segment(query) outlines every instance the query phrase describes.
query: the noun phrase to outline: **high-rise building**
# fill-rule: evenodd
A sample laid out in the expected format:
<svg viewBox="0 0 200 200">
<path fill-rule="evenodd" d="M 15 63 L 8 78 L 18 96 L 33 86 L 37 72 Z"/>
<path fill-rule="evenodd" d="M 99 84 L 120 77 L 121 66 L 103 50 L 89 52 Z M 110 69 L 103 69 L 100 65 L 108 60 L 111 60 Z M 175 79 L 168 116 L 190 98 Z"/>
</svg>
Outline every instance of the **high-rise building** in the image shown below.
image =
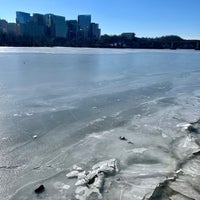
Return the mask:
<svg viewBox="0 0 200 200">
<path fill-rule="evenodd" d="M 8 23 L 7 26 L 7 33 L 9 34 L 18 35 L 16 36 L 20 35 L 20 25 L 15 23 Z"/>
<path fill-rule="evenodd" d="M 78 29 L 79 39 L 87 39 L 89 36 L 89 32 L 91 21 L 91 15 L 78 15 Z"/>
<path fill-rule="evenodd" d="M 16 23 L 20 25 L 20 35 L 28 35 L 26 28 L 27 23 L 29 23 L 31 19 L 30 14 L 31 13 L 27 13 L 18 11 L 16 13 Z"/>
<path fill-rule="evenodd" d="M 44 21 L 46 26 L 49 27 L 51 26 L 51 18 L 52 14 L 45 14 L 44 17 Z"/>
<path fill-rule="evenodd" d="M 52 18 L 52 23 L 54 30 L 55 37 L 60 37 L 64 38 L 66 37 L 66 33 L 67 29 L 66 29 L 67 27 L 66 26 L 65 17 L 53 15 Z"/>
<path fill-rule="evenodd" d="M 89 29 L 91 21 L 91 15 L 78 15 L 78 21 L 79 29 Z"/>
<path fill-rule="evenodd" d="M 45 27 L 41 25 L 39 25 L 33 22 L 31 22 L 24 24 L 20 25 L 21 30 L 21 34 L 25 36 L 38 37 L 43 37 L 45 34 Z"/>
<path fill-rule="evenodd" d="M 59 16 L 51 14 L 46 14 L 44 18 L 45 18 L 45 23 L 49 30 L 49 35 L 52 37 L 60 37 L 64 38 L 66 37 L 67 29 L 66 23 L 65 21 L 65 17 L 61 16 Z"/>
<path fill-rule="evenodd" d="M 78 25 L 78 21 L 76 20 L 68 20 L 66 21 L 67 27 L 67 39 L 70 40 L 75 40 L 77 39 Z"/>
<path fill-rule="evenodd" d="M 91 23 L 90 28 L 90 37 L 93 39 L 99 39 L 100 38 L 101 30 L 99 28 L 99 24 L 93 23 Z"/>
<path fill-rule="evenodd" d="M 20 27 L 20 34 L 24 36 L 39 37 L 43 37 L 45 34 L 45 29 L 44 16 L 40 14 L 34 14 L 31 17 L 29 13 L 20 12 L 16 12 L 16 21 L 17 23 Z"/>
<path fill-rule="evenodd" d="M 43 37 L 46 33 L 47 32 L 46 28 L 45 19 L 44 15 L 36 13 L 35 12 L 31 18 L 31 22 L 29 24 L 28 22 L 28 27 L 26 27 L 30 30 L 29 33 L 30 31 L 29 35 L 39 37 Z M 32 31 L 33 29 L 32 33 L 30 32 L 32 28 Z"/>
<path fill-rule="evenodd" d="M 44 17 L 44 21 L 46 28 L 46 32 L 45 32 L 47 36 L 51 36 L 50 37 L 52 36 L 51 29 L 51 18 L 52 14 L 45 14 Z"/>
<path fill-rule="evenodd" d="M 0 19 L 0 32 L 2 33 L 6 33 L 7 31 L 7 26 L 8 22 L 7 21 L 2 19 L 1 21 Z"/>
<path fill-rule="evenodd" d="M 36 13 L 33 13 L 33 16 L 31 17 L 31 21 L 39 25 L 43 25 L 44 27 L 45 23 L 45 19 L 44 15 Z"/>
<path fill-rule="evenodd" d="M 31 18 L 29 13 L 28 13 L 17 11 L 16 14 L 16 23 L 19 24 L 25 24 L 29 22 L 30 22 L 30 20 Z"/>
</svg>

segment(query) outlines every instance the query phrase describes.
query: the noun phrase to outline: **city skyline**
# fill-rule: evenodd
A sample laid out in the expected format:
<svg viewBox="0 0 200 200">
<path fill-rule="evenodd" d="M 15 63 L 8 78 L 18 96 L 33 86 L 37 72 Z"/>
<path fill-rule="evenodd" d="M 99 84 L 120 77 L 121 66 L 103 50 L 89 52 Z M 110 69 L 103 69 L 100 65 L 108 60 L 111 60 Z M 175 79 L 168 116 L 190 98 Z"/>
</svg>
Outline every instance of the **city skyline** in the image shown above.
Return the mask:
<svg viewBox="0 0 200 200">
<path fill-rule="evenodd" d="M 67 0 L 53 0 L 49 1 L 45 0 L 42 1 L 24 0 L 17 2 L 13 0 L 0 0 L 1 5 L 0 12 L 0 18 L 5 19 L 9 22 L 15 22 L 15 12 L 18 10 L 25 11 L 29 13 L 53 13 L 57 15 L 64 16 L 68 19 L 77 19 L 77 15 L 86 14 L 90 13 L 93 17 L 93 20 L 98 22 L 101 26 L 102 34 L 107 34 L 111 35 L 116 34 L 120 34 L 124 32 L 135 32 L 138 37 L 157 37 L 165 35 L 178 35 L 183 38 L 188 39 L 200 39 L 200 15 L 199 11 L 200 4 L 200 0 L 167 0 L 163 1 L 157 0 L 126 0 L 110 1 L 100 0 L 102 1 L 86 0 L 82 1 L 82 0 L 73 1 Z"/>
<path fill-rule="evenodd" d="M 20 11 L 16 11 L 16 23 L 10 23 L 5 20 L 0 20 L 0 32 L 6 34 L 11 34 L 17 37 L 20 36 L 26 36 L 34 38 L 41 38 L 45 37 L 52 38 L 62 38 L 68 41 L 75 41 L 97 40 L 100 38 L 101 30 L 98 24 L 92 21 L 92 15 L 78 15 L 78 20 L 66 20 L 65 16 L 56 15 L 52 13 L 51 14 L 31 13 L 24 12 Z"/>
</svg>

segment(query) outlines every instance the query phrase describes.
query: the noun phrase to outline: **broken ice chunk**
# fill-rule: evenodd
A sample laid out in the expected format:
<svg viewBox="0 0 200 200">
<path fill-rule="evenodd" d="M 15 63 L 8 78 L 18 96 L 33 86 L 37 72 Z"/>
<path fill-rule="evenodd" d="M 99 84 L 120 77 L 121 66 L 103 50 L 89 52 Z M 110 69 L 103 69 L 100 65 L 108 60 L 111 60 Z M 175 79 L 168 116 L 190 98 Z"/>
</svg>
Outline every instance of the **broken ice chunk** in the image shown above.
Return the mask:
<svg viewBox="0 0 200 200">
<path fill-rule="evenodd" d="M 182 131 L 190 131 L 192 127 L 192 124 L 188 123 L 181 123 L 176 125 L 179 129 L 180 127 Z"/>
<path fill-rule="evenodd" d="M 69 172 L 67 175 L 66 173 L 67 178 L 74 178 L 78 177 L 79 172 L 77 171 L 73 171 Z"/>
<path fill-rule="evenodd" d="M 80 172 L 78 175 L 78 179 L 82 179 L 86 177 L 86 171 L 82 171 L 84 172 Z"/>
<path fill-rule="evenodd" d="M 87 184 L 88 183 L 88 179 L 84 178 L 79 180 L 75 183 L 75 186 L 83 186 Z"/>
<path fill-rule="evenodd" d="M 118 164 L 117 160 L 115 159 L 111 159 L 106 161 L 100 162 L 96 164 L 92 167 L 93 170 L 97 170 L 99 172 L 103 172 L 107 174 L 112 174 L 119 171 Z"/>
<path fill-rule="evenodd" d="M 105 175 L 103 172 L 100 172 L 95 180 L 94 185 L 96 188 L 101 189 L 103 187 Z"/>
<path fill-rule="evenodd" d="M 81 172 L 84 170 L 82 168 L 76 165 L 73 165 L 73 170 Z"/>
<path fill-rule="evenodd" d="M 34 134 L 33 139 L 35 139 L 39 136 L 37 135 L 35 135 Z"/>
</svg>

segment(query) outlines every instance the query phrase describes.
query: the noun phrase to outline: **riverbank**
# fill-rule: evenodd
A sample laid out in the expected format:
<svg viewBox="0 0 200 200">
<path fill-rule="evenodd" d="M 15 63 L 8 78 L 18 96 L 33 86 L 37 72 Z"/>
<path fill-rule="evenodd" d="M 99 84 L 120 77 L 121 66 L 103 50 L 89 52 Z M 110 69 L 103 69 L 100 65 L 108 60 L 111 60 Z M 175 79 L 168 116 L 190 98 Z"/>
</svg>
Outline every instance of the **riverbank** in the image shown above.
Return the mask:
<svg viewBox="0 0 200 200">
<path fill-rule="evenodd" d="M 133 33 L 133 37 L 126 37 L 122 35 L 102 35 L 100 39 L 88 39 L 82 40 L 77 38 L 72 40 L 68 40 L 65 38 L 60 38 L 40 37 L 20 36 L 16 36 L 4 34 L 0 34 L 0 46 L 26 47 L 53 47 L 57 46 L 68 47 L 79 47 L 102 48 L 120 48 L 143 49 L 191 49 L 200 50 L 200 40 L 189 40 L 183 39 L 178 36 L 170 35 L 172 36 L 167 36 L 152 38 L 137 38 Z"/>
</svg>

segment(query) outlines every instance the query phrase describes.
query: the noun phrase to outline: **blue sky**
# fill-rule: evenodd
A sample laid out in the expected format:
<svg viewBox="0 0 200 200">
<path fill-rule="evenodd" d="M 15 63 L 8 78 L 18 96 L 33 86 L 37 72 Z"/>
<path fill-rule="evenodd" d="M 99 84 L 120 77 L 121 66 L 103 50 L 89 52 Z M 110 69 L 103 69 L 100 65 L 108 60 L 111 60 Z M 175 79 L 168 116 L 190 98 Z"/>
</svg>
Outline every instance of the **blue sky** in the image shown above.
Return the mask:
<svg viewBox="0 0 200 200">
<path fill-rule="evenodd" d="M 92 14 L 92 21 L 99 23 L 102 30 L 102 34 L 119 34 L 123 32 L 135 32 L 137 37 L 152 37 L 175 34 L 187 39 L 200 39 L 200 0 L 114 0 L 43 0 L 0 0 L 0 18 L 5 19 L 10 22 L 15 22 L 15 11 L 23 11 L 31 13 L 43 13 L 41 14 L 52 13 L 64 16 L 68 19 L 76 19 L 78 14 Z"/>
</svg>

